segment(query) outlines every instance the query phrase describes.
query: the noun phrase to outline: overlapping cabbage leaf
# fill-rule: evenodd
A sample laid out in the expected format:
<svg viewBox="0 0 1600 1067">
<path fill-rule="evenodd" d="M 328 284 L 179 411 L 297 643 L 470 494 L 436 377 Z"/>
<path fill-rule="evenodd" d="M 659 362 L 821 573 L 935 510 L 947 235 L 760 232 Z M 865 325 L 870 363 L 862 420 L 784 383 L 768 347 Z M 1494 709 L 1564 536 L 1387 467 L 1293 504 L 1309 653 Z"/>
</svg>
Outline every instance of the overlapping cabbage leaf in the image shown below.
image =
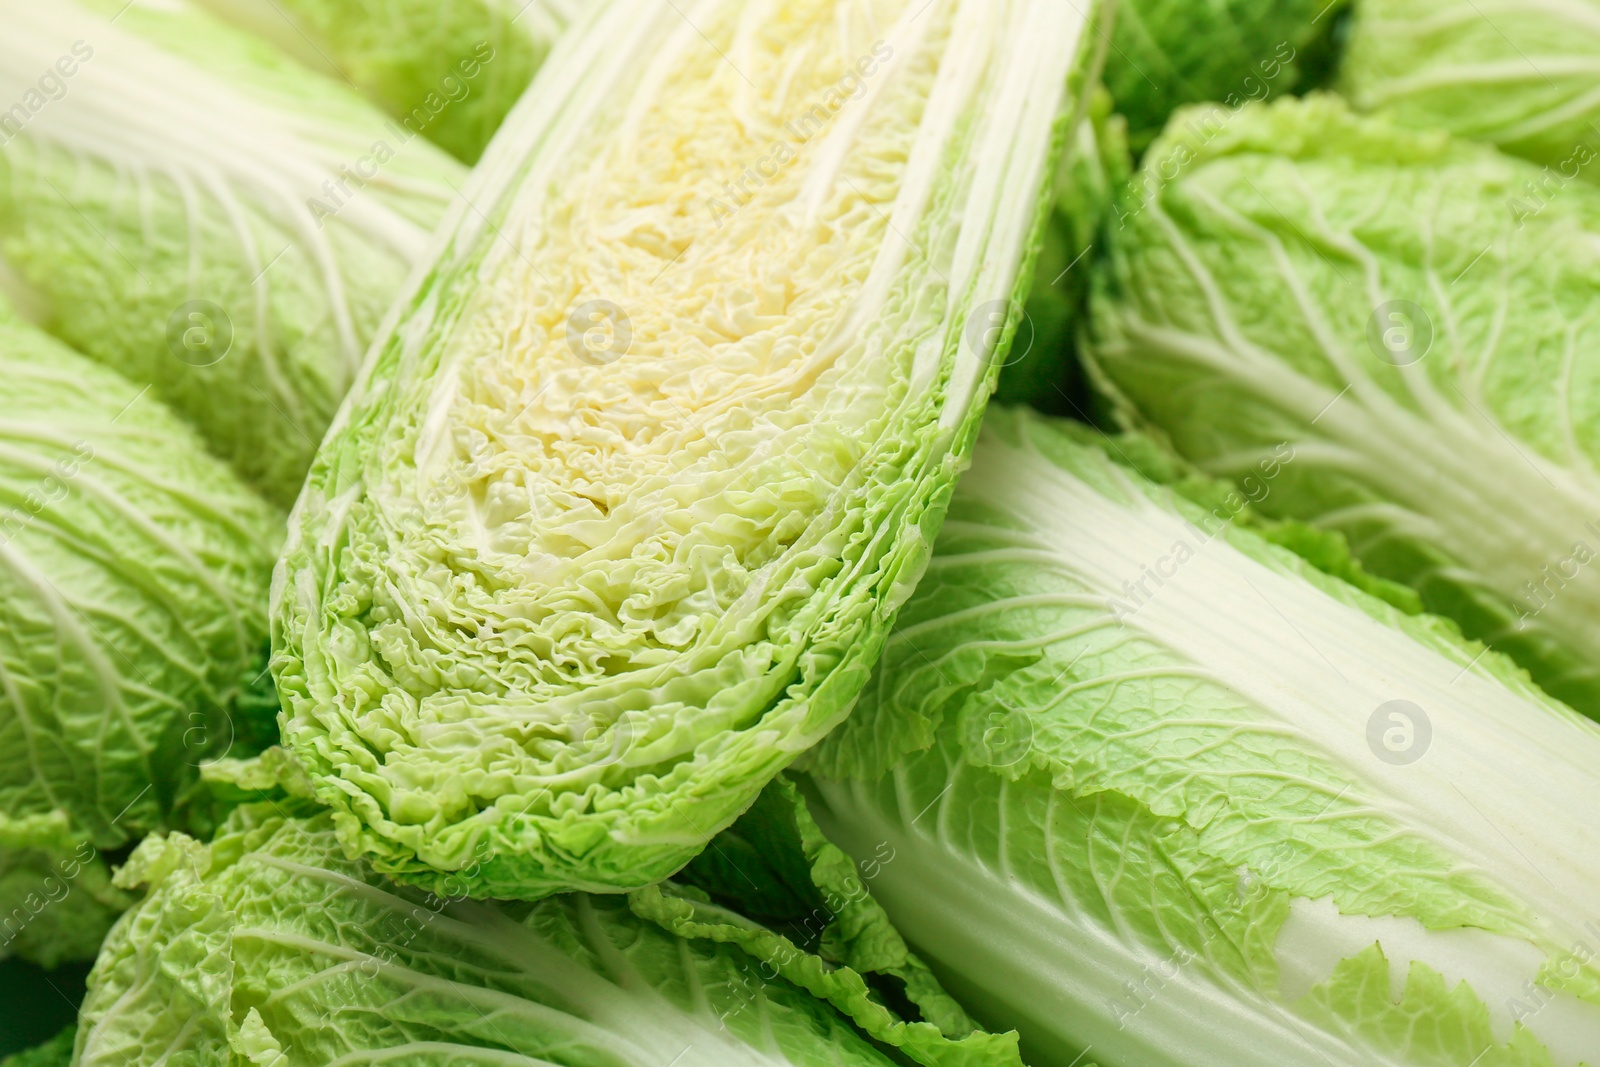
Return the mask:
<svg viewBox="0 0 1600 1067">
<path fill-rule="evenodd" d="M 1590 1 L 1519 3 L 1506 0 L 1357 0 L 1339 85 L 1358 109 L 1381 110 L 1401 124 L 1422 129 L 1447 129 L 1458 135 L 1494 143 L 1504 150 L 1551 167 L 1518 197 L 1544 199 L 1575 178 L 1600 182 L 1600 131 L 1594 126 L 1600 115 L 1600 4 Z"/>
<path fill-rule="evenodd" d="M 1354 117 L 1332 97 L 1256 108 L 1207 141 L 1177 120 L 1123 200 L 1095 307 L 1093 364 L 1127 420 L 1155 426 L 1186 456 L 1217 475 L 1239 476 L 1286 442 L 1297 455 L 1259 506 L 1269 514 L 1298 517 L 1344 533 L 1369 570 L 1416 587 L 1425 605 L 1519 660 L 1548 691 L 1590 715 L 1600 714 L 1600 570 L 1590 564 L 1600 547 L 1600 335 L 1593 312 L 1600 297 L 1600 194 L 1580 183 L 1525 216 L 1513 208 L 1537 168 L 1483 147 Z"/>
<path fill-rule="evenodd" d="M 265 668 L 268 580 L 280 536 L 280 515 L 250 493 L 150 392 L 87 360 L 0 309 L 0 598 L 0 956 L 14 951 L 48 964 L 92 955 L 122 899 L 110 888 L 103 853 L 137 840 L 143 833 L 206 814 L 195 806 L 197 766 L 236 747 L 240 754 L 266 731 L 240 700 Z"/>
<path fill-rule="evenodd" d="M 274 599 L 274 672 L 285 701 L 285 742 L 310 774 L 346 845 L 389 876 L 501 898 L 643 886 L 675 872 L 748 806 L 771 778 L 848 714 L 902 602 L 920 574 L 1014 327 L 1055 161 L 1087 78 L 1088 7 L 1044 0 L 698 3 L 682 10 L 642 0 L 615 0 L 561 43 L 475 173 L 441 256 L 406 297 L 319 455 L 293 519 Z"/>
<path fill-rule="evenodd" d="M 0 1060 L 0 1067 L 70 1067 L 75 1040 L 75 1030 L 69 1028 L 47 1042 L 28 1050 Z"/>
<path fill-rule="evenodd" d="M 425 136 L 467 163 L 475 163 L 558 39 L 586 5 L 581 0 L 325 0 L 199 0 L 209 10 L 268 39 L 318 72 L 352 83 L 410 129 Z"/>
<path fill-rule="evenodd" d="M 132 903 L 132 896 L 113 887 L 110 867 L 87 839 L 68 833 L 42 840 L 31 827 L 12 835 L 9 826 L 0 829 L 0 958 L 15 956 L 52 969 L 65 963 L 94 959 L 115 919 Z M 15 845 L 5 838 L 15 836 Z"/>
<path fill-rule="evenodd" d="M 288 506 L 381 318 L 463 180 L 464 170 L 449 157 L 336 82 L 309 73 L 270 47 L 176 1 L 64 0 L 47 4 L 7 0 L 0 7 L 0 97 L 10 108 L 0 113 L 0 254 L 39 300 L 43 324 L 80 350 L 155 391 L 198 428 L 210 447 L 271 499 Z"/>
<path fill-rule="evenodd" d="M 1599 800 L 1600 730 L 1535 689 L 1509 661 L 1463 640 L 1449 622 L 1399 612 L 1233 524 L 1248 504 L 1243 487 L 1205 507 L 1124 467 L 1119 444 L 1084 443 L 1092 433 L 1031 415 L 993 410 L 926 577 L 909 603 L 859 712 L 812 754 L 814 812 L 824 832 L 861 861 L 887 845 L 897 857 L 872 882 L 873 893 L 914 948 L 981 1018 L 1008 1018 L 1022 1030 L 1024 1056 L 1036 1067 L 1067 1067 L 1085 1052 L 1109 1067 L 1461 1067 L 1574 1067 L 1600 1052 L 1600 835 L 1591 816 Z M 1298 453 L 1256 472 L 1264 485 L 1286 475 Z"/>
<path fill-rule="evenodd" d="M 1277 97 L 1297 90 L 1308 69 L 1317 70 L 1324 62 L 1325 42 L 1344 0 L 1118 0 L 1111 51 L 1106 64 L 1105 83 L 1129 125 L 1131 145 L 1142 152 L 1163 128 L 1172 112 L 1183 104 L 1210 102 L 1233 112 L 1253 100 Z"/>
<path fill-rule="evenodd" d="M 855 973 L 781 961 L 748 952 L 722 934 L 757 934 L 751 922 L 699 900 L 652 891 L 647 906 L 670 911 L 673 903 L 713 913 L 709 930 L 674 931 L 635 912 L 627 897 L 564 896 L 532 905 L 488 905 L 440 898 L 387 883 L 364 864 L 346 859 L 326 815 L 306 816 L 264 804 L 239 808 L 208 848 L 179 835 L 151 838 L 138 849 L 119 880 L 149 885 L 149 896 L 121 921 L 95 968 L 80 1022 L 76 1063 L 133 1067 L 163 1063 L 284 1067 L 396 1062 L 418 1065 L 504 1067 L 887 1067 L 895 1063 L 981 1067 L 1016 1066 L 1015 1039 L 981 1035 L 972 1043 L 937 1041 L 942 1056 L 925 1056 L 913 1042 L 904 1059 L 892 1058 L 873 1038 L 892 1044 L 908 1024 L 888 1022 L 886 1009 L 862 1002 L 838 1012 L 801 982 L 838 985 Z M 851 1008 L 868 1019 L 853 1024 Z"/>
</svg>

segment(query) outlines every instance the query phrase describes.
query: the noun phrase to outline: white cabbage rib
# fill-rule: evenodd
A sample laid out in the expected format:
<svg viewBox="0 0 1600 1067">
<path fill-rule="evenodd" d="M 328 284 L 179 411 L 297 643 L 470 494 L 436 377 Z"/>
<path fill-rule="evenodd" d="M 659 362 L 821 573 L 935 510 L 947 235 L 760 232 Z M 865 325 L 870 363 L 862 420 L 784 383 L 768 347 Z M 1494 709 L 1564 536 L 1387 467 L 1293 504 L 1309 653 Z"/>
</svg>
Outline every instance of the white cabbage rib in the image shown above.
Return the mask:
<svg viewBox="0 0 1600 1067">
<path fill-rule="evenodd" d="M 1471 665 L 1471 653 L 1421 645 L 1356 607 L 1338 602 L 1299 577 L 1255 562 L 1224 542 L 1213 542 L 1183 566 L 1179 577 L 1140 607 L 1127 623 L 1270 714 L 1302 744 L 1331 758 L 1361 785 L 1366 801 L 1525 899 L 1555 942 L 1579 939 L 1585 922 L 1600 918 L 1600 827 L 1570 817 L 1595 802 L 1600 736 L 1593 725 L 1529 689 L 1520 692 Z M 1017 518 L 1093 597 L 1125 598 L 1122 582 L 1195 535 L 1182 516 L 1149 500 L 1128 480 L 1125 499 L 1113 499 L 1033 452 L 990 440 L 966 482 L 968 494 Z M 1423 759 L 1403 767 L 1383 764 L 1368 747 L 1366 724 L 1369 713 L 1397 698 L 1419 704 L 1432 719 L 1434 742 Z M 1527 776 L 1537 767 L 1537 787 Z"/>
<path fill-rule="evenodd" d="M 1019 286 L 1085 26 L 1083 12 L 1036 0 L 965 0 L 733 4 L 704 0 L 688 6 L 608 3 L 562 43 L 475 173 L 442 251 L 332 434 L 298 513 L 279 592 L 279 682 L 290 695 L 289 738 L 373 831 L 361 843 L 418 873 L 464 867 L 471 844 L 510 817 L 530 839 L 499 846 L 507 862 L 586 870 L 580 885 L 643 884 L 629 852 L 676 854 L 732 818 L 746 795 L 847 712 L 863 666 L 927 544 L 919 525 L 938 521 L 934 493 L 953 476 L 989 386 L 1000 330 L 968 330 L 979 308 L 1008 308 Z M 366 709 L 369 680 L 385 710 L 374 719 Z"/>
</svg>

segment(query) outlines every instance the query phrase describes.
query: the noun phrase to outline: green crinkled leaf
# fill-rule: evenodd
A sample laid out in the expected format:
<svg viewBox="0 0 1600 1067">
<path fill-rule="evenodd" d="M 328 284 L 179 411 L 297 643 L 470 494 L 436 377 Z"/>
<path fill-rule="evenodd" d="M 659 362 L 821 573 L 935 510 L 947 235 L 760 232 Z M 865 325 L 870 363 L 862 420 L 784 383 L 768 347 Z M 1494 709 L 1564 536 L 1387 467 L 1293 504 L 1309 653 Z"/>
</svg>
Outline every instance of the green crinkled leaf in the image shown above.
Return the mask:
<svg viewBox="0 0 1600 1067">
<path fill-rule="evenodd" d="M 1158 134 L 1176 107 L 1210 101 L 1235 109 L 1246 102 L 1295 92 L 1307 70 L 1314 72 L 1325 62 L 1321 55 L 1345 0 L 1120 0 L 1105 77 L 1106 84 L 1129 123 L 1133 147 L 1142 152 Z"/>
<path fill-rule="evenodd" d="M 1600 67 L 1600 28 L 1590 4 L 1471 3 L 1460 0 L 1358 0 L 1338 85 L 1357 108 L 1381 112 L 1410 127 L 1448 130 L 1457 135 L 1494 144 L 1505 151 L 1549 167 L 1530 186 L 1511 194 L 1531 211 L 1575 180 L 1599 181 L 1600 135 L 1594 124 L 1600 117 Z"/>
<path fill-rule="evenodd" d="M 674 915 L 675 931 L 687 934 L 686 922 L 702 935 L 739 944 L 762 959 L 780 966 L 791 963 L 798 953 L 816 956 L 864 978 L 870 986 L 888 977 L 908 1006 L 952 1042 L 972 1036 L 975 1024 L 909 948 L 870 893 L 870 881 L 894 855 L 885 849 L 858 865 L 822 835 L 794 784 L 782 776 L 765 789 L 754 805 L 676 878 L 676 882 L 706 891 L 718 903 L 716 908 L 698 906 L 693 894 L 681 895 L 668 906 L 650 895 L 647 907 Z M 881 983 L 871 1018 L 880 1027 L 885 1013 L 895 1018 L 895 1005 L 883 1003 Z M 858 989 L 853 980 L 833 1003 L 846 1011 Z M 938 1043 L 924 1038 L 916 1046 L 945 1057 Z M 901 1040 L 868 1029 L 881 1039 L 900 1046 Z M 737 922 L 722 923 L 729 909 L 739 913 Z M 900 1034 L 903 1021 L 897 1018 L 887 1033 Z M 752 930 L 748 920 L 754 919 L 767 929 Z"/>
<path fill-rule="evenodd" d="M 1259 510 L 1340 533 L 1372 575 L 1412 587 L 1427 611 L 1454 619 L 1467 635 L 1512 656 L 1549 692 L 1587 714 L 1600 714 L 1600 571 L 1588 564 L 1600 550 L 1600 481 L 1592 470 L 1600 448 L 1600 372 L 1591 313 L 1599 282 L 1593 236 L 1600 228 L 1600 190 L 1574 183 L 1533 214 L 1516 207 L 1526 183 L 1542 181 L 1536 167 L 1481 146 L 1356 115 L 1333 96 L 1252 107 L 1209 136 L 1179 117 L 1121 200 L 1112 247 L 1097 276 L 1091 364 L 1095 381 L 1115 402 L 1124 425 L 1153 428 L 1207 473 L 1239 480 L 1284 447 L 1294 453 Z"/>
<path fill-rule="evenodd" d="M 271 728 L 272 712 L 244 695 L 262 671 L 269 575 L 281 537 L 281 516 L 247 489 L 150 393 L 0 312 L 0 571 L 0 801 L 0 956 L 13 949 L 46 963 L 92 957 L 111 918 L 126 902 L 107 890 L 103 851 L 119 849 L 152 830 L 182 826 L 204 832 L 213 822 L 199 783 L 200 765 L 229 753 L 246 754 Z"/>
<path fill-rule="evenodd" d="M 914 1062 L 932 1067 L 1019 1064 L 1016 1034 L 993 1034 L 977 1030 L 957 1039 L 945 1036 L 932 1022 L 901 1020 L 879 1002 L 861 974 L 847 967 L 831 966 L 820 956 L 805 952 L 792 941 L 715 906 L 673 893 L 669 884 L 638 890 L 628 896 L 635 913 L 684 938 L 735 945 L 785 980 L 830 1003 L 875 1040 L 896 1048 Z"/>
<path fill-rule="evenodd" d="M 1516 1025 L 1511 1041 L 1502 1043 L 1493 1032 L 1487 1007 L 1465 982 L 1450 987 L 1439 973 L 1421 963 L 1411 964 L 1399 1002 L 1392 998 L 1390 964 L 1377 944 L 1341 962 L 1328 980 L 1307 994 L 1304 1009 L 1309 1016 L 1329 1026 L 1353 1032 L 1372 1045 L 1422 1067 L 1450 1067 L 1468 1062 L 1485 1067 L 1552 1067 L 1557 1061 L 1521 1024 Z"/>
<path fill-rule="evenodd" d="M 70 843 L 63 841 L 49 846 L 23 847 L 0 843 L 0 958 L 15 955 L 51 970 L 65 962 L 93 959 L 117 917 L 133 900 L 114 888 L 107 863 L 89 842 L 81 840 Z M 0 837 L 6 829 L 0 824 Z"/>
<path fill-rule="evenodd" d="M 148 839 L 129 861 L 121 880 L 146 884 L 148 896 L 121 920 L 91 976 L 78 1036 L 78 1067 L 143 1067 L 159 1063 L 217 1067 L 321 1067 L 339 1061 L 400 1062 L 422 1067 L 541 1065 L 559 1067 L 890 1067 L 895 1062 L 830 1006 L 731 946 L 681 938 L 631 913 L 626 898 L 570 895 L 531 905 L 488 906 L 396 887 L 342 852 L 327 814 L 293 801 L 238 808 L 209 846 L 178 835 Z"/>
</svg>

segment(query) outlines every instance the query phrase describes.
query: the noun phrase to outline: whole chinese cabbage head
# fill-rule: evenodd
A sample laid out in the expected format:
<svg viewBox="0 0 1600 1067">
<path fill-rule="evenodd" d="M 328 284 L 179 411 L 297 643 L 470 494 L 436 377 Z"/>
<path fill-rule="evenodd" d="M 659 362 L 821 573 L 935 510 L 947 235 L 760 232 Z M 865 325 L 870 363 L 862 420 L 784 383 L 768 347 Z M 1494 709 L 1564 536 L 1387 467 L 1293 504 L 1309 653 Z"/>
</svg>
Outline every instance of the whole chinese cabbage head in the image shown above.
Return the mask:
<svg viewBox="0 0 1600 1067">
<path fill-rule="evenodd" d="M 122 848 L 153 830 L 205 821 L 197 787 L 199 765 L 232 749 L 247 752 L 270 732 L 270 716 L 248 698 L 264 670 L 268 578 L 280 537 L 281 515 L 253 496 L 147 388 L 141 389 L 0 310 L 0 594 L 0 957 L 14 951 L 47 964 L 91 955 L 124 896 L 111 890 L 101 853 Z"/>
<path fill-rule="evenodd" d="M 819 827 L 861 863 L 891 849 L 872 891 L 911 946 L 980 1018 L 1018 1027 L 1028 1063 L 1067 1067 L 1091 1057 L 1106 1067 L 1512 1067 L 1592 1067 L 1600 1047 L 1600 828 L 1600 728 L 1539 692 L 1511 662 L 1464 639 L 1449 622 L 1398 610 L 1244 528 L 1249 499 L 1313 458 L 1297 446 L 1270 458 L 1237 488 L 1199 479 L 1142 440 L 1100 440 L 1085 428 L 1020 412 L 992 410 L 927 576 L 907 605 L 860 711 L 810 755 L 810 790 Z"/>
<path fill-rule="evenodd" d="M 464 169 L 417 134 L 385 117 L 346 86 L 305 70 L 271 47 L 177 0 L 63 0 L 47 4 L 0 1 L 0 100 L 19 102 L 0 116 L 0 255 L 29 290 L 40 323 L 84 353 L 145 384 L 195 426 L 212 450 L 273 501 L 288 507 L 382 317 L 464 178 Z"/>
<path fill-rule="evenodd" d="M 1574 182 L 1541 208 L 1517 208 L 1539 168 L 1476 144 L 1355 115 L 1334 96 L 1249 108 L 1221 130 L 1199 129 L 1181 112 L 1120 200 L 1095 303 L 1091 365 L 1125 421 L 1159 430 L 1183 455 L 1214 474 L 1239 478 L 1285 442 L 1300 456 L 1258 506 L 1270 515 L 1300 519 L 1343 533 L 1370 571 L 1415 587 L 1427 607 L 1520 661 L 1550 693 L 1592 716 L 1600 716 L 1600 445 L 1600 334 L 1593 312 L 1600 292 L 1600 191 Z"/>
<path fill-rule="evenodd" d="M 1548 166 L 1541 175 L 1530 175 L 1515 197 L 1528 205 L 1544 201 L 1572 180 L 1600 181 L 1600 131 L 1594 127 L 1600 113 L 1600 7 L 1590 0 L 1561 3 L 1480 3 L 1473 0 L 1358 0 L 1338 85 L 1358 109 L 1381 112 L 1409 128 L 1448 130 L 1457 135 L 1494 144 L 1507 152 Z"/>
</svg>

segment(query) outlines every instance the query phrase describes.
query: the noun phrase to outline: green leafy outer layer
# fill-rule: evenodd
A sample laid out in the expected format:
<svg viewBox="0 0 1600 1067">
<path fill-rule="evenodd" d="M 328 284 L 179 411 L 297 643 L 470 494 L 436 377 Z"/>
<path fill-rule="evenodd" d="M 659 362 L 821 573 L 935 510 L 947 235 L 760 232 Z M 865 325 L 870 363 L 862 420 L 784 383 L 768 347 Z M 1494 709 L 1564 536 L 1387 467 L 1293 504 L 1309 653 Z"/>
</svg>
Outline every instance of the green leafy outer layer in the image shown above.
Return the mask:
<svg viewBox="0 0 1600 1067">
<path fill-rule="evenodd" d="M 929 1067 L 952 1064 L 1020 1067 L 1016 1035 L 982 1033 L 908 948 L 870 892 L 867 883 L 894 855 L 884 850 L 869 858 L 859 874 L 853 861 L 822 836 L 792 783 L 782 776 L 767 787 L 755 804 L 684 871 L 681 880 L 710 891 L 712 902 L 668 883 L 633 893 L 632 908 L 678 935 L 737 945 L 774 976 L 780 976 L 832 1004 L 873 1037 Z M 873 983 L 897 987 L 919 1018 L 903 1019 L 883 1002 Z"/>
<path fill-rule="evenodd" d="M 187 822 L 198 765 L 261 731 L 254 723 L 237 721 L 240 696 L 264 667 L 267 589 L 282 519 L 207 453 L 193 433 L 144 390 L 69 350 L 0 309 L 0 588 L 0 853 L 0 955 L 17 943 L 38 959 L 55 960 L 93 948 L 105 926 L 97 905 L 108 904 L 99 850 L 119 848 L 149 830 Z"/>
<path fill-rule="evenodd" d="M 1361 110 L 1381 110 L 1406 126 L 1445 129 L 1464 137 L 1491 142 L 1508 152 L 1549 166 L 1517 195 L 1533 205 L 1557 194 L 1571 179 L 1600 180 L 1600 64 L 1600 9 L 1592 1 L 1523 3 L 1515 0 L 1358 0 L 1340 76 L 1340 87 Z"/>
<path fill-rule="evenodd" d="M 75 1037 L 75 1028 L 68 1028 L 47 1042 L 28 1050 L 0 1060 L 0 1067 L 67 1067 L 71 1064 Z"/>
<path fill-rule="evenodd" d="M 464 177 L 460 165 L 338 84 L 310 73 L 266 45 L 179 3 L 8 0 L 0 6 L 0 100 L 20 102 L 0 128 L 0 254 L 42 300 L 45 325 L 79 349 L 155 391 L 198 428 L 212 450 L 280 505 L 292 504 L 312 455 L 382 317 Z"/>
<path fill-rule="evenodd" d="M 1486 149 L 1355 117 L 1331 96 L 1251 109 L 1207 141 L 1179 118 L 1127 195 L 1095 302 L 1093 362 L 1102 385 L 1117 397 L 1125 419 L 1154 425 L 1184 454 L 1211 473 L 1240 477 L 1286 441 L 1297 453 L 1258 508 L 1342 531 L 1368 570 L 1418 589 L 1425 606 L 1519 660 L 1548 691 L 1590 715 L 1600 714 L 1600 569 L 1589 563 L 1600 550 L 1600 357 L 1593 309 L 1600 292 L 1600 193 L 1580 184 L 1521 221 L 1509 207 L 1534 168 Z"/>
<path fill-rule="evenodd" d="M 475 173 L 441 256 L 406 297 L 319 455 L 294 517 L 274 599 L 275 676 L 286 701 L 285 742 L 308 769 L 347 846 L 389 874 L 447 892 L 526 899 L 565 889 L 638 888 L 672 874 L 745 809 L 772 777 L 849 713 L 900 605 L 920 574 L 1014 326 L 1049 178 L 1088 70 L 1076 67 L 1086 8 L 1044 0 L 879 0 L 841 15 L 833 3 L 702 1 L 683 13 L 647 0 L 614 0 L 563 40 Z"/>
<path fill-rule="evenodd" d="M 552 45 L 584 6 L 583 0 L 410 0 L 199 0 L 209 11 L 268 38 L 318 72 L 353 83 L 391 115 L 466 162 L 475 163 L 548 54 Z"/>
<path fill-rule="evenodd" d="M 96 967 L 80 1020 L 78 1064 L 125 1067 L 161 1064 L 283 1067 L 386 1063 L 433 1067 L 886 1067 L 893 1063 L 825 1004 L 780 978 L 767 976 L 738 948 L 676 937 L 630 913 L 626 898 L 571 896 L 503 908 L 439 898 L 389 885 L 363 864 L 345 859 L 326 814 L 306 818 L 256 804 L 239 809 L 209 847 L 179 836 L 151 838 L 136 851 L 121 880 L 149 884 L 149 897 L 120 921 Z"/>
<path fill-rule="evenodd" d="M 1143 151 L 1159 133 L 1176 106 L 1212 101 L 1235 109 L 1244 102 L 1282 95 L 1296 89 L 1321 38 L 1330 30 L 1343 0 L 1120 0 L 1104 79 L 1121 113 L 1127 117 L 1133 148 Z"/>
<path fill-rule="evenodd" d="M 132 902 L 129 897 L 112 886 L 110 868 L 86 840 L 41 841 L 30 833 L 19 846 L 0 841 L 0 958 L 15 955 L 51 969 L 67 962 L 93 959 L 118 915 Z"/>
<path fill-rule="evenodd" d="M 908 605 L 859 712 L 810 756 L 822 829 L 860 861 L 886 842 L 895 854 L 871 887 L 909 943 L 982 1018 L 1017 1024 L 1034 1067 L 1064 1067 L 1084 1050 L 1111 1067 L 1457 1066 L 1472 1062 L 1574 1065 L 1600 1049 L 1600 925 L 1595 766 L 1600 765 L 1600 730 L 1537 691 L 1505 660 L 1463 641 L 1449 623 L 1397 611 L 1228 522 L 1246 503 L 1240 493 L 1209 510 L 1131 473 L 1066 425 L 995 409 L 925 579 Z M 1412 981 L 1404 999 L 1380 1012 L 1341 962 L 1378 941 Z M 1412 722 L 1409 749 L 1386 710 Z M 1537 1010 L 1516 1011 L 1526 981 Z"/>
</svg>

